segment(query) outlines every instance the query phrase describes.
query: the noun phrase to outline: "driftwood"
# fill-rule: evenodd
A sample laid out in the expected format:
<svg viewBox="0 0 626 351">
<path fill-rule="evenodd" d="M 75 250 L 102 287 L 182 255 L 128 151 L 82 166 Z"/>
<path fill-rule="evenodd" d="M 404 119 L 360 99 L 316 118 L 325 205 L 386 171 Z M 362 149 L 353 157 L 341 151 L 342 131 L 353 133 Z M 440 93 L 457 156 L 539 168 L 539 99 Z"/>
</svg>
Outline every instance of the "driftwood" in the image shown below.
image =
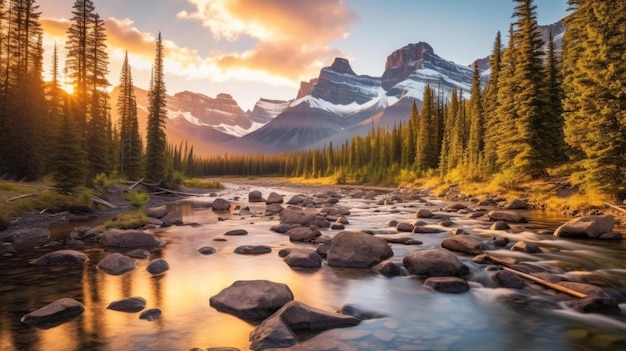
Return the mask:
<svg viewBox="0 0 626 351">
<path fill-rule="evenodd" d="M 575 297 L 582 298 L 588 297 L 587 295 L 578 291 L 556 284 L 547 281 L 537 277 L 524 273 L 508 267 L 501 267 L 505 270 L 511 272 L 520 276 L 526 279 L 528 279 L 545 286 L 550 288 L 570 295 Z"/>
<path fill-rule="evenodd" d="M 605 202 L 604 203 L 604 204 L 610 207 L 621 211 L 626 212 L 626 209 L 624 209 L 618 206 Z"/>
<path fill-rule="evenodd" d="M 8 199 L 7 201 L 9 202 L 24 198 L 36 195 L 39 193 L 28 193 L 30 194 L 25 194 L 13 197 Z"/>
<path fill-rule="evenodd" d="M 142 182 L 143 182 L 144 178 L 141 178 L 141 179 L 137 181 L 133 184 L 130 186 L 128 190 L 131 190 Z"/>
<path fill-rule="evenodd" d="M 100 204 L 104 205 L 110 208 L 117 208 L 117 206 L 111 203 L 99 198 L 95 196 L 92 196 L 92 200 L 97 203 Z"/>
<path fill-rule="evenodd" d="M 157 189 L 167 193 L 170 193 L 175 195 L 188 196 L 201 196 L 204 194 L 193 193 L 183 192 L 171 190 L 164 188 L 160 187 L 157 187 Z"/>
</svg>

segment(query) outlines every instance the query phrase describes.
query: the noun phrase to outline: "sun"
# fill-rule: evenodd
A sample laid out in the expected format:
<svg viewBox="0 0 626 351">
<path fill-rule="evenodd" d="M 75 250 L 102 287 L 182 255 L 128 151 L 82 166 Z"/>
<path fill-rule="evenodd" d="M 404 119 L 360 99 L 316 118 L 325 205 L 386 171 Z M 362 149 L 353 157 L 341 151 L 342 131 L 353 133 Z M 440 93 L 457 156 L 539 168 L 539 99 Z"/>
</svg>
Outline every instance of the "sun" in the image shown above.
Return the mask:
<svg viewBox="0 0 626 351">
<path fill-rule="evenodd" d="M 71 95 L 74 93 L 75 89 L 74 85 L 70 84 L 64 84 L 62 89 L 68 94 Z"/>
</svg>

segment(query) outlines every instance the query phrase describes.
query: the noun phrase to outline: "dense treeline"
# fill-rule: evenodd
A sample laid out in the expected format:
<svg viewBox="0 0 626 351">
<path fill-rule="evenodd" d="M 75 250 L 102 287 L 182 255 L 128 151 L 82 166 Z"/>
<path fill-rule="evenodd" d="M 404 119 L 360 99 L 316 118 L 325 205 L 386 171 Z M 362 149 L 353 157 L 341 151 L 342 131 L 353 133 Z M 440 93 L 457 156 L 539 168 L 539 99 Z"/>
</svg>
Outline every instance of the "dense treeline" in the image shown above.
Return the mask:
<svg viewBox="0 0 626 351">
<path fill-rule="evenodd" d="M 91 0 L 77 0 L 72 7 L 65 49 L 65 86 L 61 85 L 58 48 L 54 49 L 51 71 L 52 82 L 44 82 L 42 32 L 39 8 L 35 0 L 0 0 L 0 177 L 18 180 L 35 180 L 51 174 L 60 190 L 69 191 L 80 185 L 88 185 L 96 177 L 115 174 L 132 179 L 145 178 L 152 181 L 163 181 L 186 169 L 174 167 L 194 161 L 193 151 L 180 155 L 181 147 L 167 146 L 164 129 L 166 94 L 164 80 L 162 38 L 158 36 L 151 86 L 146 149 L 144 151 L 137 120 L 137 106 L 134 90 L 131 69 L 126 56 L 120 76 L 120 95 L 113 107 L 106 90 L 110 85 L 107 79 L 109 62 L 104 23 Z M 114 125 L 111 118 L 112 107 L 119 113 L 119 121 Z"/>
<path fill-rule="evenodd" d="M 209 157 L 198 163 L 203 175 L 279 175 L 305 177 L 335 176 L 338 181 L 395 183 L 424 175 L 437 175 L 450 181 L 483 180 L 496 175 L 513 183 L 527 177 L 535 178 L 547 176 L 550 169 L 566 162 L 578 170 L 572 176 L 572 181 L 586 190 L 625 198 L 626 133 L 626 4 L 618 0 L 569 0 L 570 13 L 565 19 L 566 29 L 562 51 L 557 53 L 552 35 L 546 44 L 541 40 L 536 17 L 536 7 L 531 0 L 514 0 L 516 4 L 506 46 L 502 45 L 501 33 L 497 33 L 490 58 L 490 73 L 486 82 L 480 82 L 480 73 L 476 66 L 469 99 L 464 99 L 462 91 L 454 90 L 449 94 L 426 87 L 420 110 L 414 102 L 408 121 L 387 129 L 373 128 L 367 136 L 358 136 L 344 144 L 306 151 L 275 155 L 226 155 Z"/>
</svg>

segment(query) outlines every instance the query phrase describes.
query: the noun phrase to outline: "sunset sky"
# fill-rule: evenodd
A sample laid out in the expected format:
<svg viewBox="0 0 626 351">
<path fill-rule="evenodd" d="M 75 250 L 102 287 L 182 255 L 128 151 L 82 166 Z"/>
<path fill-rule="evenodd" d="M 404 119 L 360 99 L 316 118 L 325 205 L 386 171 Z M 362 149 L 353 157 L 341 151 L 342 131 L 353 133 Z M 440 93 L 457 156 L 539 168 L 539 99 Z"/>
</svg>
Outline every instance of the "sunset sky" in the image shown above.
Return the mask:
<svg viewBox="0 0 626 351">
<path fill-rule="evenodd" d="M 155 38 L 161 31 L 165 46 L 166 85 L 168 94 L 189 90 L 213 97 L 222 92 L 231 94 L 244 110 L 251 109 L 259 98 L 288 100 L 294 98 L 301 81 L 318 77 L 320 68 L 330 65 L 336 56 L 348 58 L 355 73 L 376 76 L 382 75 L 386 58 L 391 52 L 410 43 L 428 42 L 439 56 L 465 65 L 490 54 L 497 30 L 502 31 L 504 43 L 515 4 L 508 0 L 269 0 L 94 0 L 96 11 L 106 23 L 110 62 L 109 83 L 117 86 L 124 52 L 128 51 L 135 85 L 144 89 L 148 87 L 151 66 L 154 59 Z M 56 42 L 62 60 L 65 53 L 65 39 L 74 0 L 39 0 L 41 19 L 45 33 L 46 73 L 50 71 L 50 59 Z M 567 0 L 536 0 L 539 24 L 551 24 L 566 16 Z"/>
</svg>

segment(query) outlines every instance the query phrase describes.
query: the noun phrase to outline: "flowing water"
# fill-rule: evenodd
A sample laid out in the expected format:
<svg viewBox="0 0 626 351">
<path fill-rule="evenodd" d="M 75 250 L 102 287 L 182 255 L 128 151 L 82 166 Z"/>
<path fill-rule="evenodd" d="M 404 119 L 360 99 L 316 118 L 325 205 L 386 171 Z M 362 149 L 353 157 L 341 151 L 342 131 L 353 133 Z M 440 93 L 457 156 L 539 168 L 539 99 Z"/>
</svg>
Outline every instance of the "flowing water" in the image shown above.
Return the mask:
<svg viewBox="0 0 626 351">
<path fill-rule="evenodd" d="M 87 350 L 187 350 L 193 347 L 229 346 L 247 350 L 249 346 L 248 336 L 254 325 L 210 307 L 208 299 L 237 280 L 265 279 L 288 284 L 296 300 L 330 312 L 347 303 L 383 316 L 365 321 L 357 326 L 304 335 L 294 350 L 611 350 L 626 349 L 626 304 L 621 304 L 621 315 L 580 314 L 569 309 L 563 303 L 571 298 L 546 290 L 540 293 L 497 287 L 491 276 L 495 272 L 471 261 L 471 256 L 459 255 L 460 259 L 470 267 L 470 291 L 462 294 L 435 293 L 425 287 L 421 278 L 409 276 L 385 277 L 364 269 L 341 269 L 326 265 L 314 270 L 291 269 L 277 254 L 280 248 L 311 245 L 290 243 L 288 237 L 268 230 L 278 220 L 263 215 L 265 203 L 246 203 L 249 190 L 261 190 L 266 197 L 272 190 L 288 198 L 293 194 L 315 190 L 310 189 L 229 184 L 219 196 L 228 199 L 241 198 L 240 205 L 249 207 L 255 215 L 215 214 L 209 209 L 195 209 L 188 203 L 180 205 L 186 225 L 153 230 L 167 244 L 148 258 L 137 260 L 137 269 L 120 276 L 112 276 L 96 269 L 96 263 L 109 253 L 98 244 L 87 244 L 84 250 L 91 260 L 83 266 L 37 267 L 29 264 L 30 260 L 62 247 L 48 247 L 15 253 L 0 259 L 0 350 L 35 350 L 58 351 Z M 551 253 L 531 254 L 500 250 L 490 253 L 533 262 L 569 280 L 598 285 L 621 302 L 626 292 L 626 243 L 559 239 L 547 234 L 537 234 L 540 228 L 554 229 L 568 219 L 551 217 L 542 212 L 529 212 L 530 224 L 516 227 L 508 233 L 489 231 L 487 223 L 456 216 L 452 218 L 456 226 L 487 240 L 495 235 L 533 242 L 550 249 Z M 351 208 L 348 228 L 371 230 L 382 235 L 391 230 L 384 225 L 387 220 L 412 221 L 418 202 L 381 206 L 374 201 L 344 197 L 339 204 Z M 38 329 L 19 322 L 22 316 L 62 297 L 74 298 L 85 305 L 85 311 L 80 317 L 50 329 Z M 163 314 L 157 321 L 140 320 L 137 313 L 126 313 L 105 309 L 110 302 L 131 296 L 141 296 L 147 300 L 147 308 L 159 308 Z M 416 247 L 393 244 L 394 260 L 400 262 L 409 252 L 437 247 L 449 233 L 435 234 L 410 234 L 425 243 Z M 272 254 L 245 256 L 232 253 L 236 247 L 245 244 L 272 246 Z M 172 268 L 164 274 L 153 278 L 145 269 L 150 259 L 164 258 Z M 223 237 L 226 230 L 245 228 L 249 235 Z M 208 245 L 218 249 L 215 254 L 203 256 L 195 250 Z M 55 239 L 62 240 L 71 228 L 53 228 Z M 196 198 L 189 201 L 212 201 L 208 198 Z M 337 232 L 327 229 L 322 233 L 332 235 Z"/>
</svg>

